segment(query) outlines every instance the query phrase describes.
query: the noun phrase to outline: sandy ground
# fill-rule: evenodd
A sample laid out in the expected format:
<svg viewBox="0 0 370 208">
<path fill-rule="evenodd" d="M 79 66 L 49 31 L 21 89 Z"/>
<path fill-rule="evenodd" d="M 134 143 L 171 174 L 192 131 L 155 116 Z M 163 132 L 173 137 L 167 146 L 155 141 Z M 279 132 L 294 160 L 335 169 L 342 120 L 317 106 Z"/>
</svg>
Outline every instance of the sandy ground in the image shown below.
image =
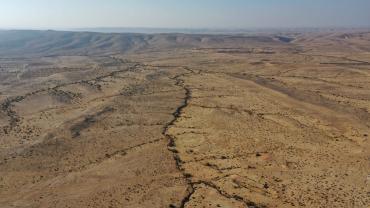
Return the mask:
<svg viewBox="0 0 370 208">
<path fill-rule="evenodd" d="M 192 207 L 369 207 L 370 201 L 370 112 L 370 34 L 300 34 L 292 43 L 268 44 L 253 40 L 251 48 L 200 48 L 165 50 L 156 49 L 150 52 L 96 56 L 65 56 L 0 59 L 0 106 L 0 207 Z"/>
</svg>

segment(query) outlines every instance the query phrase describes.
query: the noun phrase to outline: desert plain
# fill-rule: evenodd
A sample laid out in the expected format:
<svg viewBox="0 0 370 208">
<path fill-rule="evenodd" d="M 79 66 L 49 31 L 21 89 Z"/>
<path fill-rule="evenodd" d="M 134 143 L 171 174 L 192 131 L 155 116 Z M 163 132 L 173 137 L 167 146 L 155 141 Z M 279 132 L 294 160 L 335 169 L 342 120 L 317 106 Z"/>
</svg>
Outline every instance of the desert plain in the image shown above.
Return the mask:
<svg viewBox="0 0 370 208">
<path fill-rule="evenodd" d="M 370 207 L 370 32 L 366 30 L 321 30 L 313 31 L 266 32 L 255 34 L 212 34 L 110 34 L 79 32 L 33 31 L 0 31 L 0 208 L 77 207 L 111 208 L 116 207 L 168 207 L 172 208 L 213 207 L 313 207 Z"/>
</svg>

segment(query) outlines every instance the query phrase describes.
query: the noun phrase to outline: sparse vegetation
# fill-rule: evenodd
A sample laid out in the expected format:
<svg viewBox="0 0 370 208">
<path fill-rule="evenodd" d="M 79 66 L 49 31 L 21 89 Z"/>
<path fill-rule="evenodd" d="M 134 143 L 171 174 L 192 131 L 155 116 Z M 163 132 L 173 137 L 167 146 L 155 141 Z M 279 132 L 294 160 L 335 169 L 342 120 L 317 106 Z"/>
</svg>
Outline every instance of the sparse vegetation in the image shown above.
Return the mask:
<svg viewBox="0 0 370 208">
<path fill-rule="evenodd" d="M 370 204 L 368 186 L 369 169 L 370 99 L 370 31 L 342 31 L 274 33 L 259 35 L 112 34 L 43 31 L 0 31 L 0 142 L 0 207 L 227 207 L 366 207 Z"/>
</svg>

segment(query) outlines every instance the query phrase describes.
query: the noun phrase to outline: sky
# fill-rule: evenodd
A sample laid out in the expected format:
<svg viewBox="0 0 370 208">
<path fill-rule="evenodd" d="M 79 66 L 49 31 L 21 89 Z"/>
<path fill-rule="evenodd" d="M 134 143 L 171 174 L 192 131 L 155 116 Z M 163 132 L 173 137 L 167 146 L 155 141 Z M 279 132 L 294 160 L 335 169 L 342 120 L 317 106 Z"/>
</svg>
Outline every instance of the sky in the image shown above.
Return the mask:
<svg viewBox="0 0 370 208">
<path fill-rule="evenodd" d="M 314 27 L 370 27 L 370 0 L 0 0 L 0 28 L 44 29 L 75 28 L 118 27 L 176 28 L 213 28 L 236 29 L 261 28 L 291 28 Z"/>
</svg>

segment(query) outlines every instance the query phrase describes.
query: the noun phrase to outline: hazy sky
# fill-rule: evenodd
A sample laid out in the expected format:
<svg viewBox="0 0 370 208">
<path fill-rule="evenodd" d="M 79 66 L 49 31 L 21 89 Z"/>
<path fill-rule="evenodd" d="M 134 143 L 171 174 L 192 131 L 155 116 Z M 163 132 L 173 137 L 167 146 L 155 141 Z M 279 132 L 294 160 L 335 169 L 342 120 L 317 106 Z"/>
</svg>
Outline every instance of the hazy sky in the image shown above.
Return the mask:
<svg viewBox="0 0 370 208">
<path fill-rule="evenodd" d="M 343 26 L 347 27 L 370 26 L 370 0 L 0 0 L 0 28 L 48 28 L 52 29 L 63 28 L 96 27 L 150 27 L 173 28 L 228 28 L 283 27 L 338 27 Z"/>
</svg>

